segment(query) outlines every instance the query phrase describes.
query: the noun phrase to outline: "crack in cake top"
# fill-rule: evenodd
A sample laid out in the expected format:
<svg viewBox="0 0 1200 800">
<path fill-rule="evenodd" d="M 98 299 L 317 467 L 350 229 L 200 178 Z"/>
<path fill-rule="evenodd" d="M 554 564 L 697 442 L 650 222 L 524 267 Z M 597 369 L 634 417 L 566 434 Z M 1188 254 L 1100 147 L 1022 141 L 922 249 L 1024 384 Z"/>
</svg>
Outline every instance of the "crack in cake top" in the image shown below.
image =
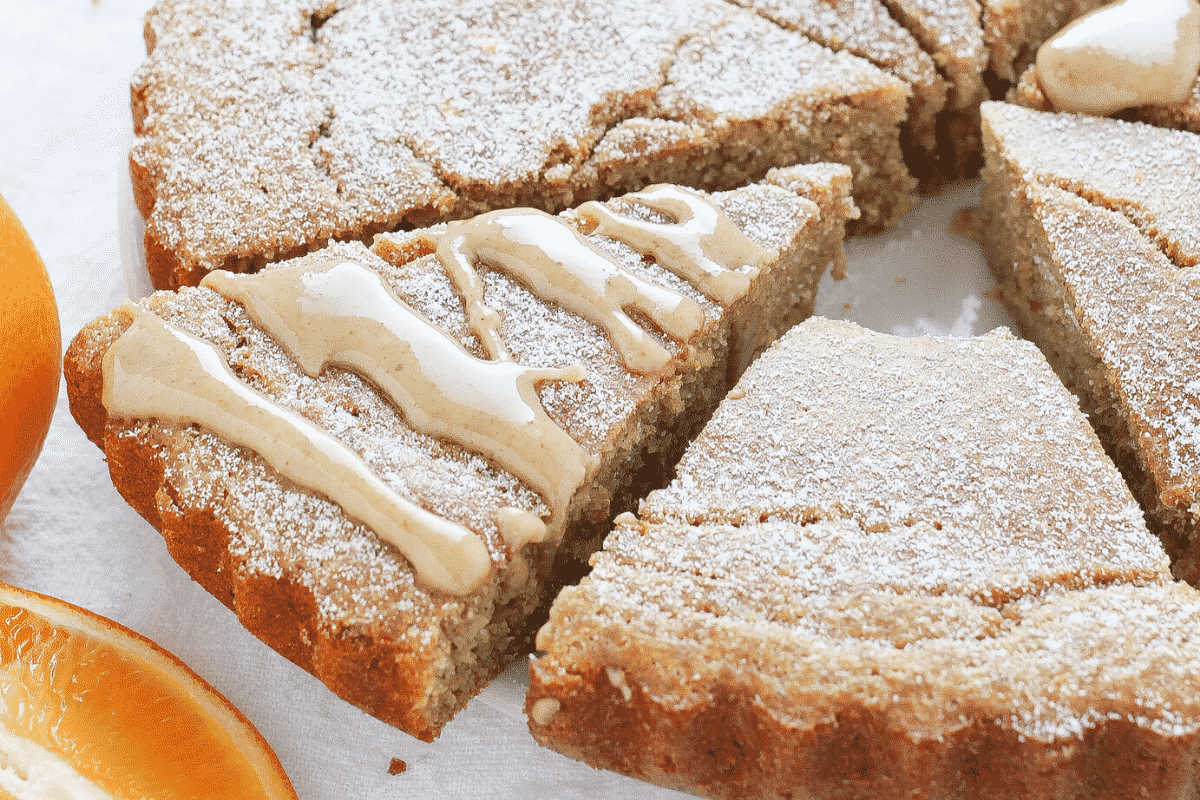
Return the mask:
<svg viewBox="0 0 1200 800">
<path fill-rule="evenodd" d="M 723 0 L 545 4 L 522 2 L 418 2 L 395 5 L 363 0 L 336 3 L 199 3 L 165 0 L 147 15 L 148 58 L 133 79 L 136 142 L 130 159 L 139 208 L 147 219 L 147 250 L 153 281 L 160 287 L 197 283 L 211 268 L 254 271 L 268 262 L 298 256 L 334 238 L 347 239 L 509 207 L 533 205 L 549 212 L 666 180 L 719 191 L 761 178 L 768 168 L 811 160 L 832 145 L 800 133 L 818 125 L 816 106 L 874 102 L 895 126 L 903 113 L 904 84 L 861 59 L 833 52 Z M 770 125 L 781 143 L 756 145 L 742 141 L 762 124 Z M 161 259 L 170 276 L 155 271 Z"/>
</svg>

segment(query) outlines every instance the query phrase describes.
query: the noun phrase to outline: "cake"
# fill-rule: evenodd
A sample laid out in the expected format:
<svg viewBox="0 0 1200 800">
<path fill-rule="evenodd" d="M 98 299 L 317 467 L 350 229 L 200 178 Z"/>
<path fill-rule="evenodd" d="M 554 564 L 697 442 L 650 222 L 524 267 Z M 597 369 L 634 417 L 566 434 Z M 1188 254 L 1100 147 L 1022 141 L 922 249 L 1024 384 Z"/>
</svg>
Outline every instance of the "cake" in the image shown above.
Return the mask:
<svg viewBox="0 0 1200 800">
<path fill-rule="evenodd" d="M 554 216 L 530 209 L 495 212 L 430 228 L 377 236 L 373 246 L 340 242 L 249 276 L 215 270 L 200 287 L 159 292 L 86 325 L 67 350 L 65 370 L 72 413 L 89 437 L 104 450 L 114 484 L 132 506 L 160 531 L 178 564 L 239 616 L 248 629 L 358 707 L 427 741 L 528 641 L 559 585 L 576 579 L 613 519 L 664 473 L 750 360 L 786 327 L 810 314 L 817 280 L 829 265 L 839 268 L 845 223 L 857 213 L 849 198 L 851 171 L 839 164 L 773 170 L 765 182 L 714 195 L 665 184 Z"/>
<path fill-rule="evenodd" d="M 947 82 L 947 101 L 938 123 L 938 155 L 936 161 L 936 177 L 945 180 L 976 175 L 980 164 L 979 150 L 978 106 L 990 94 L 984 77 L 988 71 L 989 56 L 984 36 L 982 8 L 975 0 L 888 0 L 889 10 L 913 35 L 925 51 L 929 53 Z M 936 188 L 936 181 L 927 181 L 926 188 Z"/>
<path fill-rule="evenodd" d="M 580 579 L 618 514 L 667 477 L 682 450 L 756 353 L 811 312 L 817 278 L 828 265 L 839 271 L 842 232 L 886 230 L 915 203 L 914 191 L 975 171 L 981 159 L 980 102 L 1006 92 L 1046 38 L 1096 0 L 718 0 L 545 4 L 522 0 L 160 1 L 146 17 L 147 58 L 131 84 L 136 141 L 129 158 L 151 279 L 163 292 L 86 326 L 68 352 L 66 370 L 73 414 L 107 456 L 117 489 L 162 532 L 175 559 L 261 638 L 362 709 L 427 740 L 531 638 L 557 590 Z M 1106 491 L 1072 551 L 1063 543 L 1044 575 L 1007 574 L 984 549 L 946 556 L 969 575 L 958 583 L 889 584 L 861 595 L 879 612 L 976 621 L 1023 643 L 1022 614 L 1051 616 L 1088 601 L 1192 614 L 1188 591 L 1169 585 L 1161 558 L 1088 439 L 1079 452 Z M 357 343 L 327 350 L 301 343 L 312 286 L 352 308 L 390 309 L 366 340 L 393 338 L 397 304 L 431 350 L 399 370 L 409 376 L 433 362 L 459 366 L 429 373 L 424 397 L 446 395 L 457 369 L 471 374 L 447 420 L 380 365 L 392 356 Z M 674 769 L 684 744 L 661 732 L 670 748 L 601 758 L 611 696 L 588 711 L 549 713 L 565 689 L 546 678 L 531 698 L 535 734 L 567 752 L 673 785 L 717 793 L 749 791 L 749 778 L 708 779 L 702 752 L 694 773 Z M 758 507 L 755 494 L 741 511 L 724 506 L 715 525 L 750 530 L 779 525 L 849 546 L 907 521 L 872 517 L 870 499 L 786 512 Z M 592 270 L 621 277 L 564 290 L 555 260 L 533 256 L 554 278 L 488 243 L 514 229 L 584 236 Z M 967 729 L 937 728 L 1001 766 L 1033 753 L 1053 772 L 1071 759 L 1013 743 L 1028 730 L 1043 742 L 1050 718 L 1007 724 L 983 698 Z M 223 397 L 202 420 L 154 398 L 164 379 L 133 377 L 155 358 L 137 355 L 141 343 L 201 363 Z M 691 228 L 712 202 L 729 216 L 728 236 L 748 238 L 726 264 L 680 276 L 695 249 L 662 234 Z M 657 494 L 610 538 L 611 553 L 640 535 L 670 538 L 710 524 L 666 512 L 673 488 Z M 1032 356 L 998 334 L 962 357 L 983 373 Z M 1189 557 L 1175 526 L 1183 507 L 1174 498 L 1150 517 L 1185 574 Z M 803 589 L 834 610 L 791 609 L 845 626 L 856 612 L 826 584 Z M 226 402 L 284 432 L 261 437 L 219 410 Z M 475 417 L 470 396 L 521 412 L 530 442 L 495 409 Z M 1058 505 L 1029 512 L 1059 526 L 1080 501 L 1055 495 Z M 938 777 L 914 767 L 918 789 L 962 772 L 941 750 Z M 599 671 L 556 650 L 534 668 Z M 1136 720 L 1120 746 L 1158 747 Z M 560 614 L 593 589 L 598 576 L 562 595 Z M 634 684 L 604 667 L 609 686 L 628 702 Z M 855 706 L 849 736 L 881 719 Z M 746 490 L 765 492 L 759 464 L 747 464 Z M 790 759 L 792 732 L 760 752 Z M 913 518 L 914 531 L 940 542 L 937 525 Z M 953 418 L 938 435 L 958 440 L 963 422 Z M 1134 493 L 1148 509 L 1145 470 Z M 1041 393 L 1046 370 L 1029 366 Z"/>
<path fill-rule="evenodd" d="M 1193 276 L 1200 257 L 1200 218 L 1193 193 L 1200 182 L 1200 135 L 1117 120 L 1040 112 L 1006 104 L 984 104 L 983 117 L 986 138 L 985 251 L 1003 299 L 1025 336 L 1039 344 L 1064 382 L 1081 398 L 1082 406 L 1172 556 L 1176 574 L 1194 583 L 1200 580 L 1197 539 L 1200 528 L 1200 449 L 1195 438 L 1200 411 L 1195 365 L 1200 354 L 1200 290 Z"/>
<path fill-rule="evenodd" d="M 1200 724 L 1200 594 L 1172 580 L 1163 550 L 1075 402 L 1035 347 L 1001 329 L 976 339 L 898 338 L 814 317 L 791 330 L 752 365 L 686 452 L 672 481 L 618 521 L 586 580 L 560 593 L 538 638 L 526 706 L 534 739 L 572 757 L 674 788 L 716 798 L 1049 798 L 1184 797 L 1194 792 Z"/>
<path fill-rule="evenodd" d="M 1034 61 L 1038 48 L 1069 22 L 1104 5 L 1112 0 L 982 0 L 985 45 L 989 53 L 989 70 L 1001 86 L 1010 86 L 1016 82 L 1028 66 Z"/>
<path fill-rule="evenodd" d="M 921 46 L 908 29 L 894 19 L 880 0 L 802 0 L 737 0 L 741 4 L 786 30 L 796 31 L 826 47 L 854 54 L 893 74 L 908 85 L 911 91 L 904 133 L 904 144 L 910 168 L 923 175 L 933 168 L 937 159 L 937 119 L 946 102 L 947 85 L 932 57 Z"/>
<path fill-rule="evenodd" d="M 377 0 L 255 2 L 162 0 L 146 16 L 147 58 L 131 82 L 135 143 L 129 158 L 136 202 L 145 220 L 145 252 L 152 281 L 158 289 L 197 284 L 212 269 L 246 272 L 323 247 L 328 239 L 368 241 L 374 235 L 521 205 L 552 212 L 662 182 L 723 191 L 759 180 L 770 169 L 798 163 L 837 162 L 851 166 L 860 216 L 852 230 L 868 232 L 891 228 L 914 203 L 917 178 L 927 190 L 979 168 L 978 103 L 1001 96 L 1045 37 L 1095 2 L 984 2 L 973 0 L 804 0 L 718 0 L 543 4 L 522 0 L 424 0 L 397 5 Z"/>
<path fill-rule="evenodd" d="M 913 181 L 903 163 L 897 132 L 906 114 L 908 87 L 860 58 L 836 53 L 722 0 L 546 4 L 518 0 L 458 2 L 224 2 L 163 0 L 146 15 L 147 60 L 134 76 L 132 90 L 136 140 L 130 158 L 137 204 L 146 220 L 145 247 L 151 279 L 159 289 L 196 284 L 213 268 L 244 272 L 322 247 L 330 237 L 346 241 L 517 205 L 553 212 L 662 181 L 724 191 L 759 180 L 769 169 L 807 162 L 839 162 L 851 165 L 865 229 L 890 225 L 913 204 Z"/>
</svg>

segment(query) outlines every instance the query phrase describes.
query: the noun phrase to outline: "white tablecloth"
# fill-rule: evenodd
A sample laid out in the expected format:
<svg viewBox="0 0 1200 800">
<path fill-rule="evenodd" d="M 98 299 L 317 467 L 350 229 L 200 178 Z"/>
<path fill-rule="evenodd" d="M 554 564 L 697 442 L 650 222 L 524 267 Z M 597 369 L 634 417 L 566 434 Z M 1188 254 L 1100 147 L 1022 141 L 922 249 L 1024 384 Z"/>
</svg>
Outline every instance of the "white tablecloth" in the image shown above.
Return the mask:
<svg viewBox="0 0 1200 800">
<path fill-rule="evenodd" d="M 303 800 L 356 798 L 493 797 L 548 798 L 661 798 L 682 796 L 609 773 L 596 771 L 536 746 L 516 712 L 511 685 L 472 702 L 432 745 L 420 742 L 359 712 L 244 631 L 232 614 L 191 581 L 170 558 L 158 534 L 124 504 L 110 484 L 101 454 L 82 434 L 68 413 L 64 388 L 43 454 L 0 533 L 0 580 L 56 596 L 106 615 L 152 638 L 184 660 L 242 709 L 274 747 Z M 48 266 L 58 301 L 65 343 L 87 322 L 126 297 L 118 217 L 130 131 L 128 79 L 144 55 L 141 18 L 150 0 L 0 0 L 0 15 L 9 31 L 0 50 L 0 191 L 23 221 Z M 840 285 L 824 282 L 818 311 L 903 335 L 938 333 L 969 335 L 1008 322 L 1001 308 L 982 295 L 991 285 L 975 245 L 945 234 L 951 211 L 976 201 L 977 186 L 968 183 L 930 202 L 895 235 L 851 243 L 851 277 Z M 394 757 L 407 761 L 408 771 L 392 777 L 387 768 Z"/>
</svg>

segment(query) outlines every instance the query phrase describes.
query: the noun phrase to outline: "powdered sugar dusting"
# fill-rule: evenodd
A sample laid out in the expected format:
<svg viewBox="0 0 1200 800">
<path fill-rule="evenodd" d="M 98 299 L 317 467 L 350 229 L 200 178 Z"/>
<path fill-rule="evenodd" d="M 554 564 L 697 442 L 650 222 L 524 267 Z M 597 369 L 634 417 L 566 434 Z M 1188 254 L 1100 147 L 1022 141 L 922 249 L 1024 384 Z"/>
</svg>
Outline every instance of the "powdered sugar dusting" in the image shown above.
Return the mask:
<svg viewBox="0 0 1200 800">
<path fill-rule="evenodd" d="M 1182 268 L 1200 263 L 1200 205 L 1186 188 L 1200 182 L 1200 135 L 1108 119 L 1066 114 L 1045 114 L 1010 104 L 988 103 L 984 111 L 990 127 L 1028 179 L 1068 189 L 1101 206 L 1122 213 Z M 1069 137 L 1071 147 L 1056 146 Z"/>
<path fill-rule="evenodd" d="M 747 395 L 726 402 L 680 464 L 676 481 L 644 502 L 642 519 L 745 524 L 769 520 L 851 519 L 863 530 L 864 541 L 889 541 L 877 564 L 898 564 L 912 586 L 983 596 L 1021 594 L 1049 581 L 1102 579 L 1114 570 L 1153 573 L 1163 568 L 1163 553 L 1146 533 L 1141 514 L 1074 403 L 1032 345 L 995 332 L 982 340 L 890 338 L 852 327 L 812 321 L 784 340 L 746 374 L 738 388 Z M 839 569 L 866 575 L 861 547 L 847 546 Z"/>
<path fill-rule="evenodd" d="M 1004 168 L 1022 176 L 1023 190 L 1049 245 L 1048 262 L 1035 265 L 1048 281 L 1061 284 L 1065 307 L 1063 325 L 1078 330 L 1088 359 L 1096 358 L 1128 424 L 1143 469 L 1153 476 L 1154 488 L 1144 502 L 1184 510 L 1200 496 L 1200 386 L 1194 369 L 1200 354 L 1200 286 L 1194 278 L 1200 259 L 1200 211 L 1191 188 L 1200 182 L 1200 135 L 1113 120 L 1044 113 L 992 103 L 984 107 L 985 120 L 997 144 L 997 157 L 1008 162 Z M 1050 142 L 1070 137 L 1072 148 L 1055 148 L 1062 155 L 1050 158 Z"/>
<path fill-rule="evenodd" d="M 1070 286 L 1077 318 L 1086 325 L 1099 357 L 1107 365 L 1142 433 L 1145 459 L 1166 476 L 1160 491 L 1165 495 L 1183 491 L 1191 497 L 1200 496 L 1200 387 L 1195 368 L 1200 351 L 1200 286 L 1181 275 L 1179 270 L 1123 217 L 1088 204 L 1053 187 L 1035 187 L 1029 193 L 1041 203 L 1039 215 L 1051 241 L 1063 280 Z"/>
<path fill-rule="evenodd" d="M 690 448 L 669 487 L 651 494 L 635 519 L 621 520 L 585 583 L 563 593 L 538 644 L 547 651 L 534 670 L 570 668 L 591 659 L 622 672 L 627 682 L 670 706 L 689 707 L 730 691 L 752 696 L 774 716 L 802 729 L 833 721 L 847 707 L 875 713 L 916 739 L 937 739 L 982 721 L 1043 741 L 1076 740 L 1092 727 L 1118 718 L 1169 737 L 1200 731 L 1200 650 L 1191 640 L 1200 617 L 1200 594 L 1171 580 L 1164 553 L 1078 408 L 1033 346 L 999 330 L 978 339 L 903 339 L 814 318 L 792 330 L 755 363 Z"/>
<path fill-rule="evenodd" d="M 894 20 L 880 0 L 803 0 L 799 2 L 784 2 L 780 0 L 736 0 L 739 4 L 751 9 L 787 28 L 801 31 L 815 41 L 836 50 L 845 50 L 891 70 L 910 83 L 930 85 L 938 81 L 933 59 L 923 51 L 909 32 Z"/>
<path fill-rule="evenodd" d="M 862 60 L 834 53 L 724 0 L 544 4 L 525 0 L 506 2 L 424 0 L 395 4 L 372 0 L 207 2 L 163 0 L 146 20 L 154 48 L 133 81 L 138 140 L 132 154 L 151 255 L 159 252 L 177 281 L 194 282 L 213 267 L 247 270 L 321 246 L 329 238 L 364 238 L 405 225 L 466 216 L 495 208 L 530 205 L 552 211 L 642 186 L 652 178 L 719 190 L 752 182 L 774 167 L 827 158 L 850 163 L 874 189 L 867 205 L 903 211 L 910 185 L 895 139 L 904 85 Z M 830 142 L 848 122 L 830 115 L 829 108 L 872 105 L 870 130 L 853 130 L 855 142 Z"/>
<path fill-rule="evenodd" d="M 949 108 L 972 109 L 989 94 L 982 79 L 988 62 L 988 54 L 984 42 L 980 5 L 974 0 L 883 0 L 888 7 L 944 72 L 950 84 L 948 103 Z"/>
<path fill-rule="evenodd" d="M 734 0 L 784 28 L 801 32 L 815 41 L 836 51 L 861 57 L 904 80 L 911 88 L 908 123 L 917 144 L 929 154 L 936 152 L 936 117 L 946 103 L 946 85 L 929 53 L 925 52 L 911 33 L 891 16 L 884 4 L 877 0 Z"/>
<path fill-rule="evenodd" d="M 509 184 L 530 180 L 560 162 L 577 162 L 616 120 L 648 110 L 677 44 L 690 30 L 716 22 L 726 12 L 722 2 L 672 3 L 668 9 L 630 0 L 599 4 L 492 3 L 479 0 L 451 4 L 427 0 L 396 5 L 362 2 L 341 4 L 336 15 L 320 29 L 317 39 L 325 63 L 317 81 L 318 92 L 330 98 L 336 117 L 329 134 L 331 148 L 368 155 L 372 150 L 354 147 L 356 137 L 367 143 L 397 138 L 405 142 L 457 190 L 470 192 L 473 184 Z"/>
<path fill-rule="evenodd" d="M 131 158 L 146 168 L 154 186 L 156 212 L 147 219 L 149 231 L 186 262 L 273 256 L 362 227 L 361 217 L 399 221 L 395 208 L 448 207 L 451 195 L 409 149 L 394 139 L 374 145 L 371 161 L 355 173 L 323 144 L 330 127 L 331 102 L 313 86 L 321 64 L 310 21 L 316 10 L 300 3 L 248 2 L 219 7 L 163 3 L 148 14 L 147 27 L 154 37 L 154 53 L 134 78 L 135 93 L 145 99 L 145 113 L 136 128 L 140 138 Z"/>
<path fill-rule="evenodd" d="M 668 74 L 668 82 L 659 93 L 659 103 L 670 117 L 704 121 L 725 117 L 742 120 L 770 117 L 781 103 L 793 104 L 800 100 L 807 105 L 819 96 L 836 97 L 850 87 L 865 88 L 875 82 L 874 72 L 867 63 L 844 52 L 834 56 L 826 49 L 751 14 L 732 14 L 721 25 L 694 35 L 683 42 Z M 774 53 L 775 59 L 747 59 L 745 53 L 752 48 Z"/>
</svg>

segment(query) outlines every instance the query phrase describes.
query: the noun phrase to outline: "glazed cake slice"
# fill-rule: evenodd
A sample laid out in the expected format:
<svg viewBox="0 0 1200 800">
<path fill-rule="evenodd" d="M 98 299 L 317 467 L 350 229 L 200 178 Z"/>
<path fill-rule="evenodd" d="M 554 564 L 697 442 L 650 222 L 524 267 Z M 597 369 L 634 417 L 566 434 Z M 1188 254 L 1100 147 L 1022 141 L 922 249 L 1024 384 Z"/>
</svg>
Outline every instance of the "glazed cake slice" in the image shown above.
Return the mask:
<svg viewBox="0 0 1200 800">
<path fill-rule="evenodd" d="M 1160 127 L 1183 130 L 1200 134 L 1200 76 L 1196 77 L 1190 97 L 1185 102 L 1169 105 L 1143 105 L 1125 110 L 1115 115 L 1119 119 L 1140 122 Z M 1012 103 L 1040 111 L 1050 111 L 1054 110 L 1039 81 L 1036 68 L 1031 66 L 1023 73 L 1019 82 L 1008 94 L 1006 99 Z"/>
<path fill-rule="evenodd" d="M 838 54 L 722 0 L 542 4 L 523 0 L 426 0 L 398 4 L 381 0 L 349 2 L 162 0 L 146 16 L 147 59 L 132 80 L 136 141 L 130 158 L 137 203 L 146 220 L 145 245 L 151 278 L 158 288 L 194 285 L 214 268 L 244 272 L 324 246 L 330 237 L 345 240 L 519 205 L 554 211 L 665 181 L 724 191 L 759 180 L 771 168 L 827 160 L 851 166 L 864 228 L 887 227 L 911 206 L 914 182 L 904 165 L 897 134 L 906 112 L 909 86 L 850 54 Z"/>
<path fill-rule="evenodd" d="M 755 353 L 811 310 L 817 279 L 829 264 L 839 265 L 845 222 L 854 215 L 847 167 L 815 165 L 772 172 L 767 182 L 712 196 L 668 185 L 553 217 L 530 209 L 499 212 L 444 226 L 378 237 L 374 247 L 340 243 L 249 276 L 214 271 L 202 287 L 159 293 L 100 318 L 81 331 L 67 352 L 65 369 L 72 412 L 89 437 L 104 449 L 116 489 L 162 533 L 175 560 L 259 637 L 360 708 L 423 739 L 430 739 L 527 641 L 559 584 L 577 577 L 584 554 L 681 451 Z"/>
<path fill-rule="evenodd" d="M 1163 538 L 1177 574 L 1193 583 L 1200 579 L 1200 504 L 1200 444 L 1197 439 L 1200 405 L 1196 366 L 1200 357 L 1200 288 L 1195 271 L 1200 259 L 1200 208 L 1194 193 L 1200 182 L 1200 135 L 1114 120 L 1037 112 L 1006 104 L 986 104 L 983 109 L 987 162 L 985 250 L 1005 303 L 1026 336 L 1039 344 L 1066 384 L 1076 393 L 1110 455 L 1122 469 L 1153 530 Z"/>
<path fill-rule="evenodd" d="M 672 482 L 618 522 L 587 579 L 559 595 L 538 638 L 526 709 L 537 741 L 592 764 L 706 796 L 728 798 L 839 797 L 1107 798 L 1193 796 L 1199 777 L 1193 764 L 1200 726 L 1200 594 L 1171 580 L 1165 554 L 1076 404 L 1034 346 L 1000 329 L 978 339 L 902 339 L 815 317 L 793 329 L 753 364 L 682 459 Z"/>
</svg>

